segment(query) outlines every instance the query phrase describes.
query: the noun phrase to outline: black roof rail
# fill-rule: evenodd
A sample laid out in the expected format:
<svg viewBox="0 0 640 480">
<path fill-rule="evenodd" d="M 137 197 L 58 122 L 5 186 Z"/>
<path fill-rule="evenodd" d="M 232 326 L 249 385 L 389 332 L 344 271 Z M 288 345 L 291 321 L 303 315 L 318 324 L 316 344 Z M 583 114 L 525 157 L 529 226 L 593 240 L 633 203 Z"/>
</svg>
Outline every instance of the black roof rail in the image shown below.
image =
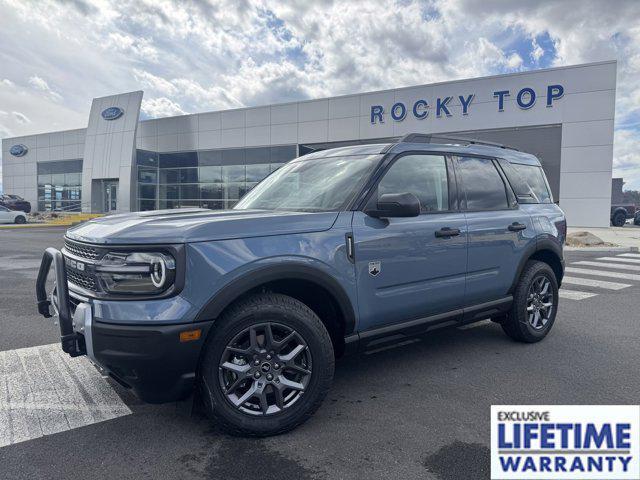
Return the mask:
<svg viewBox="0 0 640 480">
<path fill-rule="evenodd" d="M 399 143 L 441 143 L 439 142 L 434 142 L 433 139 L 440 139 L 449 141 L 453 141 L 457 143 L 463 143 L 467 145 L 472 144 L 491 146 L 499 148 L 508 149 L 519 151 L 519 150 L 513 147 L 499 143 L 493 142 L 470 138 L 433 134 L 410 133 L 405 135 L 399 139 Z"/>
</svg>

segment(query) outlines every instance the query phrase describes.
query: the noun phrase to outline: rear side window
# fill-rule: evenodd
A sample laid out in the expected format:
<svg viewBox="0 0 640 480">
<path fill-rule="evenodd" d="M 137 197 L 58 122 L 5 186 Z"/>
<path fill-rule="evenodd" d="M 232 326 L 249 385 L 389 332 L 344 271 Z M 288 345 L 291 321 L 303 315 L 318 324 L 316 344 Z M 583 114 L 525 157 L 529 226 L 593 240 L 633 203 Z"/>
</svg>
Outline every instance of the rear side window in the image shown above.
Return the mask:
<svg viewBox="0 0 640 480">
<path fill-rule="evenodd" d="M 539 203 L 552 203 L 551 195 L 549 190 L 544 173 L 541 167 L 530 165 L 512 164 L 512 166 L 528 184 Z"/>
<path fill-rule="evenodd" d="M 466 198 L 466 206 L 467 210 L 497 210 L 510 208 L 505 185 L 500 174 L 492 161 L 487 159 L 467 157 L 459 157 L 457 161 L 463 188 L 464 195 Z"/>
<path fill-rule="evenodd" d="M 543 170 L 541 167 L 534 165 L 514 164 L 504 160 L 500 160 L 503 169 L 517 196 L 520 203 L 553 203 L 553 199 Z"/>
</svg>

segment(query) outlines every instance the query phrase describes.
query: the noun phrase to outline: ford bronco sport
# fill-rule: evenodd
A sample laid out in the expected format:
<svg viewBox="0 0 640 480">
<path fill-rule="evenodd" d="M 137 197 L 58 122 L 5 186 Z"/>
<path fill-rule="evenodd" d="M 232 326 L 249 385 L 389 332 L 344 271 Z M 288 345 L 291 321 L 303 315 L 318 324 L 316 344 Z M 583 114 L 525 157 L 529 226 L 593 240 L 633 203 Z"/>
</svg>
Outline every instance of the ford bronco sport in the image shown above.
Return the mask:
<svg viewBox="0 0 640 480">
<path fill-rule="evenodd" d="M 116 380 L 147 402 L 166 402 L 186 397 L 197 389 L 211 418 L 230 433 L 258 436 L 288 431 L 309 418 L 321 403 L 331 385 L 335 358 L 346 352 L 379 345 L 386 336 L 396 339 L 448 325 L 460 325 L 491 318 L 515 341 L 536 342 L 547 336 L 556 318 L 559 288 L 564 270 L 562 247 L 567 233 L 564 214 L 553 201 L 543 170 L 535 156 L 504 147 L 471 140 L 447 139 L 437 144 L 427 135 L 410 134 L 397 143 L 352 146 L 311 153 L 287 163 L 256 186 L 230 211 L 194 209 L 132 213 L 95 219 L 67 231 L 63 250 L 46 249 L 37 282 L 38 312 L 49 318 L 51 305 L 59 317 L 62 349 L 72 356 L 85 355 Z M 52 262 L 55 268 L 55 287 L 49 298 L 44 288 Z"/>
</svg>

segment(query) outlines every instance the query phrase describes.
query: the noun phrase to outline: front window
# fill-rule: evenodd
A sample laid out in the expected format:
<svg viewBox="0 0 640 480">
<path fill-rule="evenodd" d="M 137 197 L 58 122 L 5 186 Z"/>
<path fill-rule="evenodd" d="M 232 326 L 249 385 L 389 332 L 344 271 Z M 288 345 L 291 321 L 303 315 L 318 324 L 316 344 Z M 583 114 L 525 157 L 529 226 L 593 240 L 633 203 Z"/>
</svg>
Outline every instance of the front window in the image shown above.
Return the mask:
<svg viewBox="0 0 640 480">
<path fill-rule="evenodd" d="M 272 174 L 254 188 L 237 204 L 236 209 L 284 210 L 319 212 L 342 210 L 356 196 L 379 161 L 380 155 L 350 156 L 294 161 L 287 164 Z"/>
</svg>

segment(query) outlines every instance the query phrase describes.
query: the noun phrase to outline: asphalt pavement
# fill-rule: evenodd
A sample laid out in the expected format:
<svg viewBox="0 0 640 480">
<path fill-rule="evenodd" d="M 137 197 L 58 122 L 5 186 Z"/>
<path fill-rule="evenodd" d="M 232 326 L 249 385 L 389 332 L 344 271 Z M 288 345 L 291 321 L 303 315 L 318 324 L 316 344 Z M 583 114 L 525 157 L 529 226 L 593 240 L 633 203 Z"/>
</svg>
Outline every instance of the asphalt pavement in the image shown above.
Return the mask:
<svg viewBox="0 0 640 480">
<path fill-rule="evenodd" d="M 322 407 L 309 422 L 289 434 L 260 440 L 229 437 L 221 432 L 198 411 L 190 412 L 187 402 L 159 405 L 143 404 L 121 387 L 97 376 L 97 372 L 59 358 L 53 345 L 58 341 L 58 327 L 35 312 L 34 283 L 42 251 L 47 246 L 62 246 L 63 229 L 0 230 L 0 419 L 17 409 L 40 426 L 20 436 L 8 430 L 7 421 L 0 421 L 0 439 L 9 438 L 0 449 L 0 476 L 4 479 L 56 478 L 181 479 L 223 478 L 228 479 L 361 479 L 415 478 L 441 480 L 489 477 L 490 405 L 495 404 L 637 404 L 640 397 L 640 257 L 618 252 L 567 252 L 568 276 L 573 279 L 563 287 L 559 311 L 552 333 L 542 342 L 528 346 L 508 340 L 498 325 L 484 321 L 470 328 L 443 330 L 400 345 L 340 360 L 337 365 L 335 383 Z M 74 386 L 84 399 L 70 399 L 68 405 L 51 404 L 44 400 L 14 404 L 6 400 L 17 387 L 27 391 L 41 381 L 57 392 L 67 380 L 58 378 L 49 361 L 84 379 Z M 78 409 L 84 416 L 70 417 L 69 410 Z M 83 392 L 85 385 L 94 385 L 94 394 Z M 57 414 L 57 422 L 47 423 Z"/>
</svg>

